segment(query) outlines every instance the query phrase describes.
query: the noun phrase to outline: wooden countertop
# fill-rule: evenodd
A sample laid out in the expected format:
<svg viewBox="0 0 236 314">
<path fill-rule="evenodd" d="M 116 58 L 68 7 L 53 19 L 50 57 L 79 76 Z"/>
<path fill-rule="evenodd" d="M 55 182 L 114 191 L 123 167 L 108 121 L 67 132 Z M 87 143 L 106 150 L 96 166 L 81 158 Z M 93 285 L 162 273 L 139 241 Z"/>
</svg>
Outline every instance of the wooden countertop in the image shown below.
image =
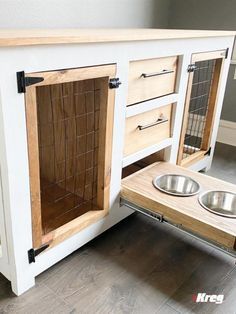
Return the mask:
<svg viewBox="0 0 236 314">
<path fill-rule="evenodd" d="M 217 31 L 195 30 L 184 30 L 162 29 L 27 29 L 0 29 L 0 47 L 13 46 L 47 45 L 55 44 L 88 43 L 109 42 L 138 41 L 172 39 L 195 38 L 212 37 L 235 36 L 236 32 L 230 31 Z"/>
</svg>

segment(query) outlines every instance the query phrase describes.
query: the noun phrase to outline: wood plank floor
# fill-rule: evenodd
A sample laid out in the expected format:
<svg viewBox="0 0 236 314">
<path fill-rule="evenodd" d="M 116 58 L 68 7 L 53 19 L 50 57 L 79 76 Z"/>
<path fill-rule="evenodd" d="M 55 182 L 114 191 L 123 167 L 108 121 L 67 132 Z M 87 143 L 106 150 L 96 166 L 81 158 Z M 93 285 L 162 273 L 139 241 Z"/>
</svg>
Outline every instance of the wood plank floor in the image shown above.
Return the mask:
<svg viewBox="0 0 236 314">
<path fill-rule="evenodd" d="M 236 268 L 234 259 L 208 246 L 165 225 L 159 224 L 141 215 L 134 214 L 80 249 L 38 277 L 34 288 L 17 298 L 12 294 L 9 282 L 0 275 L 0 313 L 43 313 L 82 313 L 87 314 L 102 313 L 138 313 L 142 314 L 157 313 L 165 314 L 188 313 L 222 313 L 232 314 L 236 313 Z M 231 175 L 236 168 L 236 148 L 228 147 L 218 143 L 212 170 L 208 174 L 236 183 L 236 175 Z M 222 306 L 208 303 L 200 304 L 193 303 L 192 296 L 198 292 L 205 292 L 211 294 L 225 294 L 225 300 Z"/>
</svg>

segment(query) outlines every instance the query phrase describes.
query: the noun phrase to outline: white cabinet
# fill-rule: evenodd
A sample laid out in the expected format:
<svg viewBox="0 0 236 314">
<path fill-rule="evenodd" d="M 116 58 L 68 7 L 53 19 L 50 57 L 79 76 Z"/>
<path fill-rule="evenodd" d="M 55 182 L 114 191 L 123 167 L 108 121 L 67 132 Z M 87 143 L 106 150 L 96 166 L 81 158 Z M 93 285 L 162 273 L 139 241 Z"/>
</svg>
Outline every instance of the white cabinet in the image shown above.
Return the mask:
<svg viewBox="0 0 236 314">
<path fill-rule="evenodd" d="M 234 40 L 234 32 L 139 30 L 135 36 L 132 30 L 70 31 L 50 32 L 43 37 L 36 31 L 8 32 L 0 36 L 0 159 L 2 174 L 2 195 L 4 207 L 0 195 L 0 230 L 2 253 L 0 260 L 0 271 L 11 280 L 13 290 L 18 296 L 34 285 L 36 276 L 132 213 L 133 211 L 120 204 L 120 196 L 122 181 L 122 168 L 129 167 L 126 175 L 137 170 L 136 161 L 143 165 L 152 163 L 160 158 L 173 164 L 177 162 L 182 125 L 185 109 L 185 99 L 189 78 L 188 67 L 193 56 L 200 52 L 205 53 L 228 50 L 230 56 Z M 221 70 L 221 79 L 214 108 L 214 117 L 211 127 L 211 153 L 191 163 L 190 168 L 198 170 L 210 167 L 217 132 L 230 59 L 223 56 L 224 60 Z M 87 208 L 88 203 L 96 206 Z M 88 155 L 86 159 L 82 158 L 84 153 Z M 82 203 L 82 211 L 77 210 Z M 70 212 L 71 207 L 77 209 Z"/>
</svg>

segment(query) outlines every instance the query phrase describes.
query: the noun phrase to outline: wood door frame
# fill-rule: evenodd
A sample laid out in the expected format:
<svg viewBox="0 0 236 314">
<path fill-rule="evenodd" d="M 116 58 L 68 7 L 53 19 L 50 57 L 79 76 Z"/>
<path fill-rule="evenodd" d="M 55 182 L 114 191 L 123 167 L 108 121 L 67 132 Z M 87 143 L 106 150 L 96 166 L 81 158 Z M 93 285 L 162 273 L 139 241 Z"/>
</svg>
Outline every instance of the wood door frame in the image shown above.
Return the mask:
<svg viewBox="0 0 236 314">
<path fill-rule="evenodd" d="M 226 50 L 219 50 L 215 51 L 207 52 L 193 54 L 191 60 L 191 64 L 195 64 L 196 62 L 205 61 L 209 60 L 216 59 L 216 63 L 213 77 L 213 81 L 210 92 L 208 111 L 206 117 L 206 123 L 204 127 L 203 134 L 203 140 L 200 151 L 197 152 L 184 159 L 183 158 L 183 151 L 186 129 L 187 131 L 189 109 L 192 87 L 194 72 L 190 72 L 189 75 L 186 94 L 184 112 L 183 116 L 181 134 L 179 143 L 179 147 L 177 159 L 177 164 L 182 166 L 187 167 L 203 158 L 210 147 L 211 142 L 212 128 L 214 123 L 214 119 L 216 111 L 216 107 L 220 84 L 222 74 L 224 66 L 224 62 L 226 54 Z"/>
<path fill-rule="evenodd" d="M 95 66 L 46 72 L 30 73 L 26 77 L 43 77 L 43 81 L 28 87 L 27 86 L 25 97 L 25 105 L 27 132 L 29 168 L 31 202 L 32 224 L 33 247 L 37 248 L 48 242 L 53 242 L 58 243 L 105 216 L 108 212 L 109 208 L 110 175 L 111 171 L 112 145 L 113 124 L 115 95 L 115 89 L 109 89 L 109 79 L 115 77 L 116 73 L 116 64 L 111 64 L 107 65 Z M 61 227 L 48 235 L 43 236 L 42 227 L 41 208 L 40 185 L 39 156 L 38 139 L 36 87 L 41 86 L 65 83 L 76 81 L 92 79 L 104 78 L 107 88 L 100 96 L 102 109 L 105 113 L 98 123 L 102 130 L 102 135 L 99 136 L 99 156 L 101 161 L 98 168 L 98 188 L 97 195 L 98 206 L 102 208 L 101 213 L 97 213 L 92 216 L 90 212 Z"/>
</svg>

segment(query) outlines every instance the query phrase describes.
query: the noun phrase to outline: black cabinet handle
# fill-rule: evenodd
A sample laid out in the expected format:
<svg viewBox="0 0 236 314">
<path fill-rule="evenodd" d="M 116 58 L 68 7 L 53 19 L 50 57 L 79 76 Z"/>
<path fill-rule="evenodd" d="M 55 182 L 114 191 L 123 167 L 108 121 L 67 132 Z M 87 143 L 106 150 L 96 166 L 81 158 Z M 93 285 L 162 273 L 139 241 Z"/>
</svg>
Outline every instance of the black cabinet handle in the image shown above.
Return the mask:
<svg viewBox="0 0 236 314">
<path fill-rule="evenodd" d="M 157 76 L 163 75 L 166 74 L 174 73 L 176 71 L 172 70 L 163 70 L 159 72 L 147 73 L 143 73 L 141 76 L 141 77 L 146 78 Z"/>
<path fill-rule="evenodd" d="M 160 116 L 156 121 L 150 124 L 144 125 L 138 125 L 138 128 L 140 131 L 154 126 L 167 122 L 168 122 L 168 119 L 162 116 Z"/>
</svg>

